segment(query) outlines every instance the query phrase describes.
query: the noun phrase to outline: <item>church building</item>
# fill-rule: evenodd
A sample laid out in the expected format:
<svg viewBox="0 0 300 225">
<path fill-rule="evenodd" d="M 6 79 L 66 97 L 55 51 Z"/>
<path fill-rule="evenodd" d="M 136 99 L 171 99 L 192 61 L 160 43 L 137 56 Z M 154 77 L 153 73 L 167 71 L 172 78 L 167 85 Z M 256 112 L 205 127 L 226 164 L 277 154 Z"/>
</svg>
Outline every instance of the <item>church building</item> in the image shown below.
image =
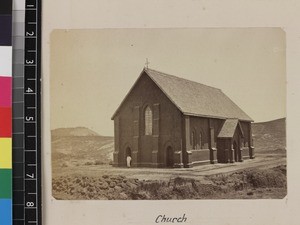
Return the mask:
<svg viewBox="0 0 300 225">
<path fill-rule="evenodd" d="M 113 166 L 126 167 L 126 157 L 131 156 L 131 167 L 168 167 L 175 168 L 188 167 L 208 163 L 228 163 L 241 162 L 246 159 L 255 157 L 252 137 L 251 122 L 254 121 L 219 89 L 150 69 L 144 68 L 137 80 L 112 117 L 114 124 L 115 149 L 113 157 Z"/>
</svg>

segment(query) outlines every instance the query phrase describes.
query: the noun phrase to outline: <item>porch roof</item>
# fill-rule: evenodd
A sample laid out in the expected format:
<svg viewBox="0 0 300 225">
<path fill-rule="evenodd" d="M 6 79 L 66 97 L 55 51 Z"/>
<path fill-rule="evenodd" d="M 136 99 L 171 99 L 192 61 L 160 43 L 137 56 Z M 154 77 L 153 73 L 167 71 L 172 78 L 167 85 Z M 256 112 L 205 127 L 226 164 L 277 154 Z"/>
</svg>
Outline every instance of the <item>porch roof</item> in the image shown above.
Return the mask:
<svg viewBox="0 0 300 225">
<path fill-rule="evenodd" d="M 232 138 L 234 135 L 236 128 L 239 123 L 238 119 L 226 119 L 225 123 L 224 123 L 222 128 L 219 134 L 218 133 L 218 138 Z"/>
</svg>

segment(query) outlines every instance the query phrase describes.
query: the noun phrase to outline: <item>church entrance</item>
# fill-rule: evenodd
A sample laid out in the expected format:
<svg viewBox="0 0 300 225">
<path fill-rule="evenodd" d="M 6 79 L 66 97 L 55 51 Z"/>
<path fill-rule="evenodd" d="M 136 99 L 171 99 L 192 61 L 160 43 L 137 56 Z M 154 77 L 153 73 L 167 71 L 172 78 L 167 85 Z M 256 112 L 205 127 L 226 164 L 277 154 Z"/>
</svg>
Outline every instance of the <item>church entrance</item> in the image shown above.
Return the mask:
<svg viewBox="0 0 300 225">
<path fill-rule="evenodd" d="M 131 159 L 132 156 L 130 147 L 127 147 L 125 153 L 125 161 L 127 165 L 127 163 L 128 157 L 127 159 L 128 155 Z"/>
<path fill-rule="evenodd" d="M 127 147 L 126 150 L 126 157 L 129 156 L 131 156 L 131 151 L 130 147 Z"/>
<path fill-rule="evenodd" d="M 174 164 L 174 153 L 172 147 L 169 146 L 166 151 L 166 166 L 170 168 L 173 168 Z"/>
<path fill-rule="evenodd" d="M 233 144 L 234 154 L 234 158 L 235 162 L 241 161 L 240 160 L 241 156 L 240 155 L 239 147 L 236 141 L 234 140 Z"/>
</svg>

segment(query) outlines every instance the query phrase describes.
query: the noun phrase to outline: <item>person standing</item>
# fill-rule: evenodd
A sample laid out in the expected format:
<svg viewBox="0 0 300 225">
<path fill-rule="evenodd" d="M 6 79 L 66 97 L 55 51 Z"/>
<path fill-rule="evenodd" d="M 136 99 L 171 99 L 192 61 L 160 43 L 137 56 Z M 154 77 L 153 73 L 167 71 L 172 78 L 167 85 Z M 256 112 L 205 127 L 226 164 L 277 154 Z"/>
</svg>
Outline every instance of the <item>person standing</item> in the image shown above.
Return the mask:
<svg viewBox="0 0 300 225">
<path fill-rule="evenodd" d="M 130 155 L 128 155 L 126 159 L 127 161 L 127 167 L 130 168 L 131 166 L 131 161 L 132 159 Z"/>
</svg>

